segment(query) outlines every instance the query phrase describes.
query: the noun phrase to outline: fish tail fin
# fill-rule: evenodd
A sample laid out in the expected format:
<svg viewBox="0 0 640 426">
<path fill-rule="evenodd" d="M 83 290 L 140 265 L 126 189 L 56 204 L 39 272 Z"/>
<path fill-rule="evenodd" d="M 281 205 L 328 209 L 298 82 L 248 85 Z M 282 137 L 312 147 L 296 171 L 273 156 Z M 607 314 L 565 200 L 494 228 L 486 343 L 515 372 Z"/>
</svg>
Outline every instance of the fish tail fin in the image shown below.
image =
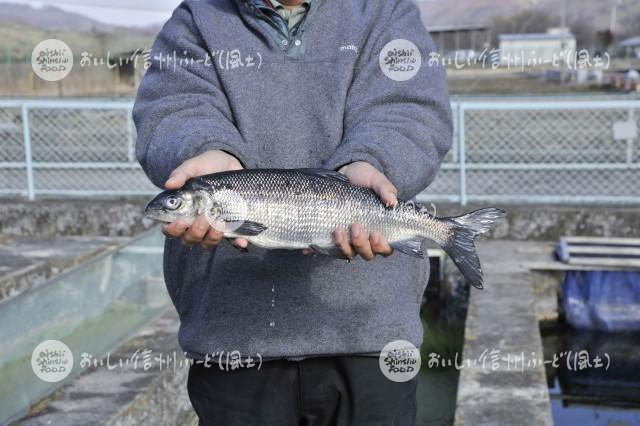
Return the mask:
<svg viewBox="0 0 640 426">
<path fill-rule="evenodd" d="M 474 241 L 477 236 L 491 230 L 494 226 L 496 222 L 504 216 L 506 212 L 497 208 L 484 208 L 460 216 L 439 219 L 449 225 L 450 233 L 441 246 L 460 270 L 466 281 L 473 286 L 479 289 L 483 289 L 483 274 L 479 258 L 476 252 Z"/>
</svg>

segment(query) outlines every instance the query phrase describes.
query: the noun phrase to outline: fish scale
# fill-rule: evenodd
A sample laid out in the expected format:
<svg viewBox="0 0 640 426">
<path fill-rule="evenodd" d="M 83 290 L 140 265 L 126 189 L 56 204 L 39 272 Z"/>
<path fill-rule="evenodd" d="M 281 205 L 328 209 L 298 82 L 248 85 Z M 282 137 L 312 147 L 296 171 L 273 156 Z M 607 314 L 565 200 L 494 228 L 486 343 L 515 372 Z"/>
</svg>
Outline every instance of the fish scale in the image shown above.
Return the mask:
<svg viewBox="0 0 640 426">
<path fill-rule="evenodd" d="M 321 169 L 251 169 L 218 173 L 191 179 L 179 190 L 165 191 L 154 198 L 146 207 L 146 215 L 155 220 L 170 222 L 180 219 L 190 221 L 205 213 L 210 220 L 221 219 L 226 223 L 224 236 L 230 238 L 243 237 L 254 245 L 268 249 L 295 249 L 310 248 L 319 253 L 337 257 L 345 256 L 332 240 L 332 233 L 337 228 L 349 229 L 353 223 L 363 224 L 367 232 L 380 231 L 391 245 L 400 252 L 418 257 L 424 257 L 421 244 L 424 239 L 432 239 L 448 253 L 470 283 L 477 287 L 482 288 L 482 273 L 474 244 L 475 237 L 490 230 L 496 221 L 504 215 L 504 211 L 494 208 L 482 209 L 456 217 L 442 218 L 429 214 L 426 208 L 412 202 L 399 201 L 395 207 L 386 207 L 372 190 L 351 184 L 345 176 L 337 172 Z"/>
</svg>

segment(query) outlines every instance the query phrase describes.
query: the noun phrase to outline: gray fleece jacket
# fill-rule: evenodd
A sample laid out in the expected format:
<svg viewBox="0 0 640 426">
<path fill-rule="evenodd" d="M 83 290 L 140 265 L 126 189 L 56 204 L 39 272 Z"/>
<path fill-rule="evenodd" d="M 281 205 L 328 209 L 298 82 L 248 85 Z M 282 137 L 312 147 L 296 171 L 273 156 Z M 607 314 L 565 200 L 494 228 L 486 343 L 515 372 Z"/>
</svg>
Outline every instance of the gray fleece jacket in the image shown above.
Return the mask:
<svg viewBox="0 0 640 426">
<path fill-rule="evenodd" d="M 398 189 L 401 200 L 412 198 L 431 183 L 452 140 L 451 112 L 443 69 L 427 61 L 434 46 L 411 0 L 323 0 L 314 2 L 298 32 L 290 37 L 274 30 L 250 1 L 238 0 L 187 0 L 179 6 L 161 31 L 151 50 L 151 65 L 140 86 L 133 113 L 138 132 L 137 157 L 151 181 L 160 187 L 180 163 L 207 150 L 224 150 L 236 156 L 246 168 L 286 168 L 319 167 L 334 169 L 353 161 L 366 161 L 384 173 Z M 403 339 L 420 346 L 423 332 L 419 316 L 420 303 L 428 275 L 428 262 L 399 253 L 367 263 L 359 258 L 352 262 L 321 256 L 306 256 L 298 251 L 252 249 L 243 254 L 224 242 L 215 251 L 184 247 L 179 239 L 165 241 L 164 268 L 167 289 L 180 317 L 179 344 L 189 356 L 200 359 L 207 355 L 239 351 L 243 357 L 260 355 L 263 359 L 348 354 L 378 354 L 388 342 Z M 386 45 L 396 39 L 409 40 L 422 55 L 421 67 L 408 43 Z"/>
</svg>

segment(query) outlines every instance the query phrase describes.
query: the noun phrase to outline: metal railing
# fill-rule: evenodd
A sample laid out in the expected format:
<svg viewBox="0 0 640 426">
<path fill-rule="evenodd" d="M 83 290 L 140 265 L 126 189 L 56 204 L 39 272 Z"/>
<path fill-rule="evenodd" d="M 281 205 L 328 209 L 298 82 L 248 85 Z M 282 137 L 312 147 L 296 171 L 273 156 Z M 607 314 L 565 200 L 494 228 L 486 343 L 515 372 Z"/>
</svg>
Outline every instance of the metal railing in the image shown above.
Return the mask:
<svg viewBox="0 0 640 426">
<path fill-rule="evenodd" d="M 583 203 L 640 204 L 640 158 L 638 146 L 637 128 L 640 123 L 640 100 L 566 101 L 539 100 L 526 101 L 462 102 L 453 105 L 455 128 L 454 145 L 434 183 L 419 198 L 423 200 L 445 200 L 465 204 L 469 202 L 538 203 Z M 614 126 L 622 125 L 628 132 L 634 129 L 636 134 L 622 138 L 614 133 Z"/>
<path fill-rule="evenodd" d="M 640 204 L 640 152 L 637 135 L 632 134 L 640 123 L 640 100 L 558 100 L 548 97 L 516 101 L 499 99 L 488 101 L 464 100 L 452 102 L 455 126 L 454 143 L 435 181 L 419 198 L 424 201 L 468 203 L 473 202 L 530 203 L 591 203 Z M 157 191 L 141 170 L 135 158 L 135 131 L 131 118 L 132 102 L 102 101 L 32 101 L 0 100 L 0 195 L 34 198 L 38 196 L 105 196 L 150 195 Z M 625 130 L 616 136 L 614 126 Z"/>
<path fill-rule="evenodd" d="M 32 200 L 38 195 L 77 196 L 108 196 L 147 195 L 158 191 L 145 176 L 135 158 L 135 131 L 131 117 L 132 102 L 106 101 L 101 102 L 79 101 L 0 101 L 0 175 L 2 179 L 0 186 L 0 194 L 7 196 L 25 196 Z"/>
</svg>

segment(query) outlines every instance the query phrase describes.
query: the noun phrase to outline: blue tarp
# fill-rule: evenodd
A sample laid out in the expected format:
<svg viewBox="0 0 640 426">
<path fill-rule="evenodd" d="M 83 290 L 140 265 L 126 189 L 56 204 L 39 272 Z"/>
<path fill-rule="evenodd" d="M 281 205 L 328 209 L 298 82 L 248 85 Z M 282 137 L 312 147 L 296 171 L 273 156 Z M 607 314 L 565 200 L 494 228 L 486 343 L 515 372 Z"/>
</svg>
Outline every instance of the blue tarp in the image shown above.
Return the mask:
<svg viewBox="0 0 640 426">
<path fill-rule="evenodd" d="M 563 286 L 563 304 L 566 320 L 573 327 L 579 329 L 613 331 L 625 331 L 640 330 L 640 272 L 630 271 L 626 272 L 618 271 L 571 271 L 566 274 Z"/>
</svg>

